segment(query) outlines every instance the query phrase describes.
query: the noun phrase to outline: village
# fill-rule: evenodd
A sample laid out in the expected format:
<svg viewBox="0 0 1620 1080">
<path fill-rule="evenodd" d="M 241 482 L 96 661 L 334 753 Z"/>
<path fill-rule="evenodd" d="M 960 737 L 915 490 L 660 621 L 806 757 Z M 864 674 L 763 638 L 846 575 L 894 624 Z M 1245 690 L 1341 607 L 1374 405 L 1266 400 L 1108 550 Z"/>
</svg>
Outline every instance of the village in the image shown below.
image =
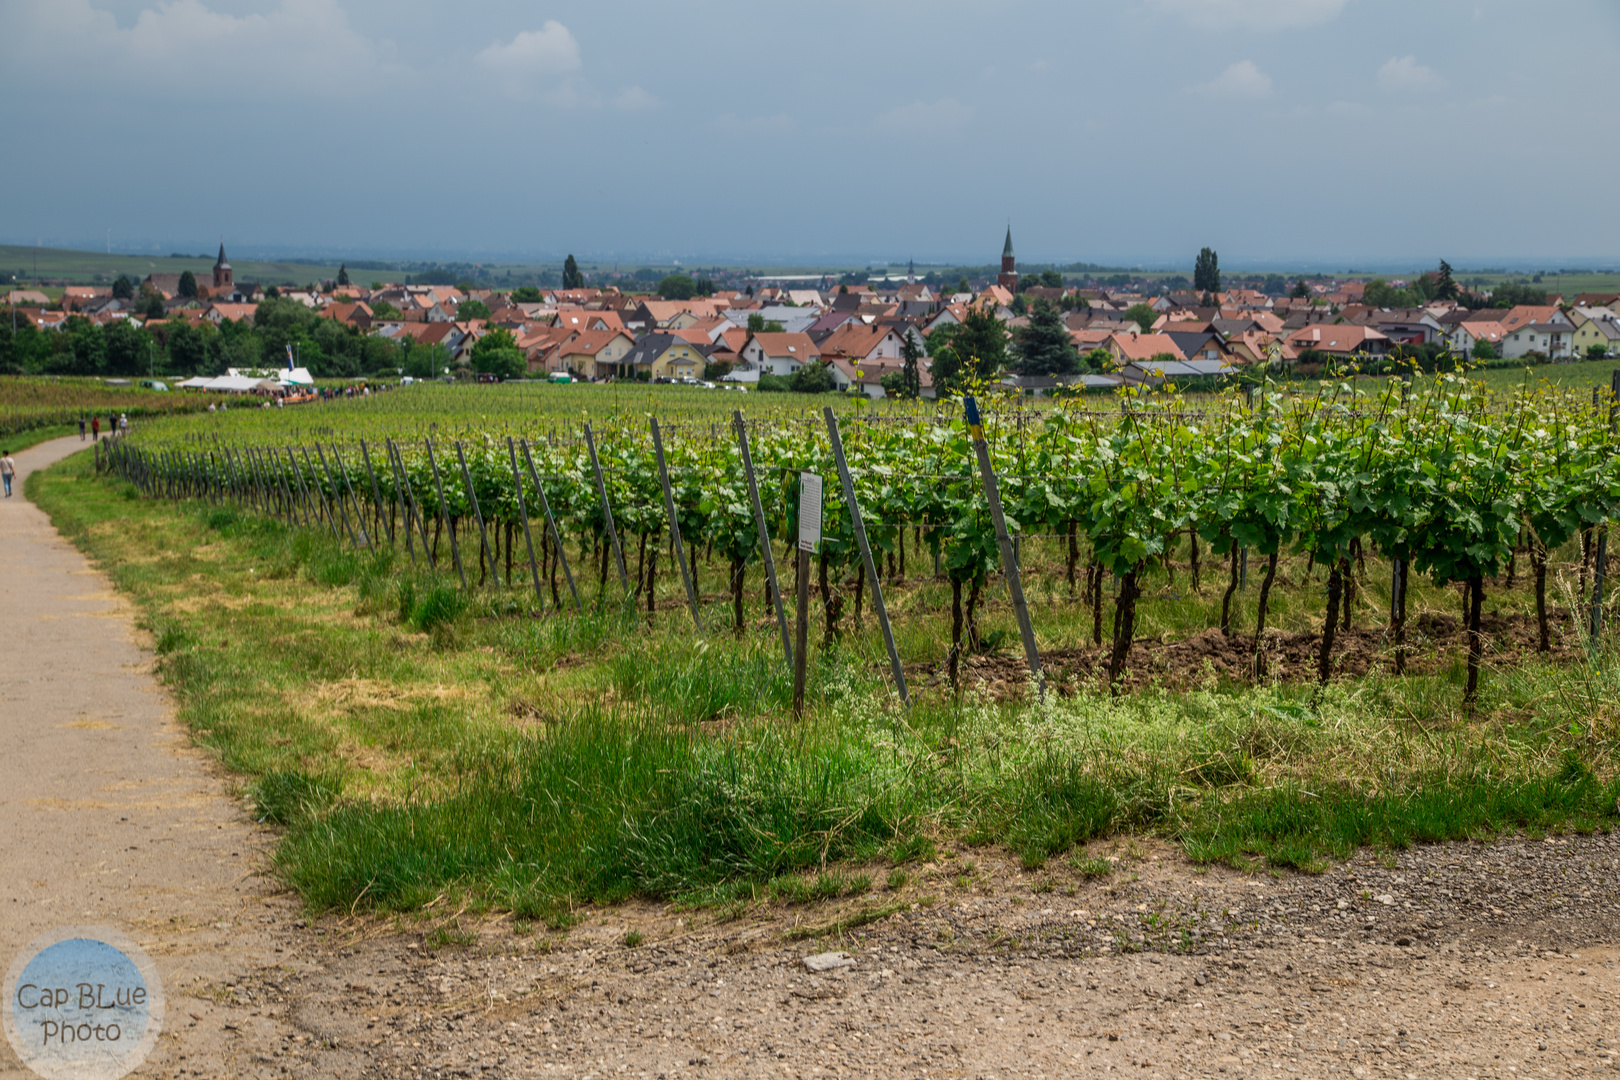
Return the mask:
<svg viewBox="0 0 1620 1080">
<path fill-rule="evenodd" d="M 1337 364 L 1377 373 L 1393 358 L 1532 364 L 1620 355 L 1620 295 L 1584 293 L 1567 298 L 1509 284 L 1504 301 L 1460 287 L 1446 265 L 1416 281 L 1298 279 L 1283 296 L 1241 286 L 1222 288 L 1214 251 L 1202 252 L 1191 289 L 1140 281 L 1124 287 L 1072 281 L 1053 271 L 1020 274 L 1009 227 L 996 278 L 945 285 L 918 279 L 915 271 L 856 283 L 750 280 L 740 288 L 716 288 L 708 281 L 674 274 L 660 283 L 670 294 L 635 292 L 618 284 L 584 285 L 576 269 L 572 288 L 485 289 L 463 284 L 354 283 L 346 272 L 307 289 L 237 281 L 222 242 L 210 275 L 152 273 L 137 285 L 66 285 L 55 301 L 39 290 L 15 289 L 5 297 L 14 318 L 47 332 L 80 320 L 103 326 L 126 322 L 166 350 L 175 331 L 252 327 L 268 299 L 297 304 L 362 336 L 397 345 L 400 353 L 424 346 L 442 360 L 418 375 L 454 380 L 636 381 L 753 389 L 833 390 L 868 395 L 937 397 L 939 386 L 972 374 L 1030 393 L 1110 388 L 1125 384 L 1207 384 L 1258 373 L 1310 376 Z M 191 377 L 181 386 L 235 393 L 265 392 L 266 369 L 298 372 L 278 383 L 295 394 L 315 381 L 290 343 L 286 358 L 266 356 L 260 370 L 184 371 L 177 360 L 167 370 Z M 959 338 L 976 353 L 943 366 L 938 358 Z"/>
</svg>

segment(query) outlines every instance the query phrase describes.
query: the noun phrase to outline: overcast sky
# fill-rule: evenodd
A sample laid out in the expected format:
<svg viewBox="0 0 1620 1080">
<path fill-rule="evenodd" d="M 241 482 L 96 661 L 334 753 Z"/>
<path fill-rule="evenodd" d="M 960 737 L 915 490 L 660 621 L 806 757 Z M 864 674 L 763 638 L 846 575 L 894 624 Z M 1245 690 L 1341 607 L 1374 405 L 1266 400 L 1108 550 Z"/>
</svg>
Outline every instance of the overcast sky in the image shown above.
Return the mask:
<svg viewBox="0 0 1620 1080">
<path fill-rule="evenodd" d="M 1620 119 L 1613 79 L 1620 48 L 1620 5 L 1613 0 L 953 0 L 793 3 L 720 0 L 607 0 L 571 5 L 494 0 L 0 0 L 0 86 L 7 150 L 0 172 L 0 241 L 69 245 L 170 250 L 285 250 L 335 255 L 402 254 L 754 261 L 993 260 L 1010 218 L 1020 260 L 1190 266 L 1200 245 L 1216 247 L 1226 268 L 1308 262 L 1325 268 L 1546 261 L 1548 266 L 1620 265 Z"/>
</svg>

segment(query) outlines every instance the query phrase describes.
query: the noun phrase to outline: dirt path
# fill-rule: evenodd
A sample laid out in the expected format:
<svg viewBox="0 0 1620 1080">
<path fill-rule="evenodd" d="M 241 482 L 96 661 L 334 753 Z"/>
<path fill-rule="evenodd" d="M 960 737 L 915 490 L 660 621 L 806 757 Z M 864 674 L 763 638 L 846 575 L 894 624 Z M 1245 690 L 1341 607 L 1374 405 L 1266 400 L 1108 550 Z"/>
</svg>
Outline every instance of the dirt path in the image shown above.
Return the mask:
<svg viewBox="0 0 1620 1080">
<path fill-rule="evenodd" d="M 228 797 L 219 774 L 172 721 L 170 702 L 151 676 L 151 654 L 138 642 L 130 607 L 20 492 L 0 503 L 0 805 L 0 964 L 7 964 L 36 935 L 63 925 L 104 925 L 119 929 L 141 944 L 157 964 L 170 998 L 167 1029 L 143 1072 L 154 1076 L 177 1072 L 201 1055 L 227 1066 L 238 1054 L 208 1036 L 223 1031 L 214 989 L 276 962 L 278 950 L 267 928 L 297 917 L 258 874 L 267 839 Z M 21 481 L 31 472 L 85 448 L 76 437 L 46 443 L 16 455 Z M 0 1077 L 29 1076 L 0 1039 Z"/>
<path fill-rule="evenodd" d="M 226 781 L 175 725 L 122 598 L 21 498 L 0 503 L 0 869 L 0 961 L 41 931 L 68 923 L 110 924 L 143 943 L 169 987 L 169 1027 L 141 1076 L 397 1078 L 642 1077 L 1502 1077 L 1596 1075 L 1615 1069 L 1620 1032 L 1620 835 L 1436 846 L 1356 861 L 1315 878 L 1193 867 L 1167 847 L 1132 843 L 1094 848 L 1090 855 L 1115 859 L 1112 874 L 1087 879 L 1065 862 L 1031 873 L 984 850 L 955 849 L 898 882 L 834 905 L 697 914 L 637 903 L 590 913 L 567 934 L 550 934 L 494 917 L 431 936 L 370 920 L 299 921 L 295 903 L 261 873 L 270 838 L 226 794 Z M 24 473 L 80 448 L 73 438 L 17 455 Z M 852 965 L 812 975 L 803 958 L 835 949 Z M 0 1078 L 26 1076 L 4 1046 Z M 837 925 L 862 913 L 882 916 L 851 930 Z"/>
</svg>

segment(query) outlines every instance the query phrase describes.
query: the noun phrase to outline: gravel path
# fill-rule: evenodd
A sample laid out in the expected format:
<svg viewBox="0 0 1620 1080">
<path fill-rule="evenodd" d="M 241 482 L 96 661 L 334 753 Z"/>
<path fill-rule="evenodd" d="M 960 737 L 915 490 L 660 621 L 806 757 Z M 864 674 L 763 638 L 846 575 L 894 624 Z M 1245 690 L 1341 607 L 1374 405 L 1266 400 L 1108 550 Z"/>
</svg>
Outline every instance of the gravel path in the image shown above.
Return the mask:
<svg viewBox="0 0 1620 1080">
<path fill-rule="evenodd" d="M 634 904 L 596 914 L 566 935 L 519 935 L 504 921 L 481 926 L 474 945 L 433 949 L 422 939 L 335 925 L 320 969 L 257 987 L 264 1004 L 289 1010 L 322 1050 L 288 1047 L 289 1055 L 328 1074 L 374 1077 L 677 1076 L 905 1077 L 1218 1076 L 1560 1077 L 1615 1068 L 1620 978 L 1616 940 L 1620 840 L 1613 835 L 1421 848 L 1383 859 L 1363 858 L 1318 877 L 1245 875 L 1217 868 L 1200 872 L 1169 851 L 1137 848 L 1106 881 L 1085 881 L 1071 872 L 1030 874 L 972 852 L 919 872 L 897 894 L 885 889 L 834 908 L 723 921 Z M 852 913 L 900 907 L 894 914 L 843 935 L 789 942 L 787 934 L 831 925 Z M 805 969 L 806 955 L 843 951 L 852 965 L 817 975 Z"/>
<path fill-rule="evenodd" d="M 173 722 L 170 703 L 151 675 L 151 653 L 140 644 L 129 605 L 72 545 L 59 537 L 44 514 L 20 494 L 27 474 L 86 448 L 75 436 L 15 454 L 19 469 L 17 496 L 0 501 L 0 798 L 0 971 L 38 934 L 67 925 L 110 926 L 138 941 L 156 963 L 169 995 L 170 1021 L 147 1067 L 161 1071 L 180 1056 L 204 1054 L 228 1062 L 223 1045 L 186 1048 L 180 1034 L 219 1012 L 207 990 L 240 971 L 273 962 L 276 947 L 263 927 L 295 917 L 288 898 L 278 898 L 256 872 L 269 840 L 226 795 L 216 770 Z M 0 1039 L 0 1078 L 28 1077 L 6 1041 Z"/>
<path fill-rule="evenodd" d="M 1032 874 L 983 850 L 951 850 L 895 887 L 816 907 L 692 913 L 636 903 L 590 913 L 566 934 L 521 927 L 506 919 L 444 921 L 304 920 L 261 873 L 269 840 L 225 793 L 223 781 L 174 726 L 123 602 L 28 503 L 0 504 L 0 631 L 8 647 L 0 678 L 0 955 L 8 958 L 37 932 L 68 922 L 113 925 L 141 942 L 158 963 L 170 991 L 170 1025 L 142 1075 L 229 1077 L 1069 1077 L 1534 1077 L 1604 1074 L 1620 1051 L 1620 837 L 1605 835 L 1435 846 L 1357 860 L 1316 877 L 1194 868 L 1170 848 L 1145 842 L 1095 847 L 1088 855 L 1113 860 L 1105 878 L 1085 878 L 1066 862 Z M 67 439 L 17 456 L 25 472 L 79 448 Z M 831 951 L 844 966 L 812 974 L 803 959 Z M 8 1048 L 0 1049 L 0 1078 L 24 1076 Z"/>
</svg>

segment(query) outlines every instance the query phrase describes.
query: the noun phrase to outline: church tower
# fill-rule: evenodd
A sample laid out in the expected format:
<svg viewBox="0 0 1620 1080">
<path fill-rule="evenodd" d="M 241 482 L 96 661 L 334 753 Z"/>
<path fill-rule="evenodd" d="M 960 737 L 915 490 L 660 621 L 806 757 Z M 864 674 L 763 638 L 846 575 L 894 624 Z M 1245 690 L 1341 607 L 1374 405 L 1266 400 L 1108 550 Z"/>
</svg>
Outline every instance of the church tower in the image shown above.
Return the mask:
<svg viewBox="0 0 1620 1080">
<path fill-rule="evenodd" d="M 233 271 L 227 260 L 224 248 L 221 241 L 218 257 L 213 269 L 213 289 L 216 293 L 222 290 L 230 290 L 233 286 Z"/>
<path fill-rule="evenodd" d="M 1001 286 L 1015 292 L 1018 284 L 1018 275 L 1016 271 L 1014 250 L 1009 224 L 1001 260 L 1001 270 L 996 282 Z"/>
</svg>

